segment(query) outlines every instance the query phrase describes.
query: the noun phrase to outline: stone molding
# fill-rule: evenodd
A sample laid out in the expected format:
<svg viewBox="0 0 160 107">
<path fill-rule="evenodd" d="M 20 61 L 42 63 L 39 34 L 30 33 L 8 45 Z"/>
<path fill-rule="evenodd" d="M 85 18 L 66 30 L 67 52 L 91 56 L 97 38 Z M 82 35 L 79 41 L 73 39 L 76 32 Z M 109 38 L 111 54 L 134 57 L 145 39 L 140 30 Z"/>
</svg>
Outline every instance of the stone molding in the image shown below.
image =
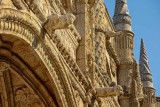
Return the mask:
<svg viewBox="0 0 160 107">
<path fill-rule="evenodd" d="M 34 37 L 35 37 L 41 41 L 40 37 L 36 37 L 41 35 L 36 33 L 40 32 L 39 33 L 41 32 L 38 29 L 35 33 L 35 31 L 31 31 L 34 33 L 31 33 L 30 28 L 29 26 L 28 27 L 26 26 L 25 28 L 25 25 L 28 25 L 33 24 L 34 27 L 35 23 L 32 23 L 25 21 L 25 18 L 24 18 L 24 22 L 23 20 L 22 22 L 23 18 L 21 19 L 22 18 L 17 18 L 15 17 L 20 17 L 19 13 L 21 14 L 21 12 L 16 10 L 15 11 L 13 9 L 13 13 L 12 14 L 8 14 L 8 17 L 12 19 L 12 16 L 13 14 L 14 16 L 12 21 L 7 21 L 4 19 L 8 19 L 4 17 L 3 19 L 1 18 L 0 17 L 1 24 L 0 29 L 0 33 L 3 34 L 3 33 L 13 35 L 19 37 L 24 40 L 29 44 L 32 46 L 33 40 L 34 42 Z M 56 83 L 56 88 L 59 89 L 57 93 L 59 93 L 60 96 L 59 97 L 61 97 L 56 99 L 61 99 L 63 103 L 59 104 L 63 107 L 67 107 L 68 105 L 66 101 L 66 100 L 63 90 L 62 86 L 61 86 L 59 78 L 56 73 L 53 66 L 51 61 L 50 60 L 52 59 L 49 59 L 49 55 L 48 51 L 47 51 L 44 43 L 43 42 L 39 42 L 37 45 L 36 49 L 35 50 L 36 52 L 40 57 L 46 66 L 48 70 L 52 75 L 54 79 L 55 85 Z M 8 10 L 6 9 L 8 12 L 12 11 L 12 9 L 8 9 Z M 4 9 L 1 9 L 0 12 L 5 12 L 2 10 L 6 10 Z M 14 11 L 18 15 L 19 16 L 14 15 Z M 31 19 L 32 19 L 30 15 L 29 17 Z M 25 14 L 22 15 L 24 17 L 24 16 Z M 15 18 L 15 22 L 14 21 Z M 29 21 L 31 21 L 30 19 Z M 57 97 L 59 96 L 55 96 Z"/>
</svg>

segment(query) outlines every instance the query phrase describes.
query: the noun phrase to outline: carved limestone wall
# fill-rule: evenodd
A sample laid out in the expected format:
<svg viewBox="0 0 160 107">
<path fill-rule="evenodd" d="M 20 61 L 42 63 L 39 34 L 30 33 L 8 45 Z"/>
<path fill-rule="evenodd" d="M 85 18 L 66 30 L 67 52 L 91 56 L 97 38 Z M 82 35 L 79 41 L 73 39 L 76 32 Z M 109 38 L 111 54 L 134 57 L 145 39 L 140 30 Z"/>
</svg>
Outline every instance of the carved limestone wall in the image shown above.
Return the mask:
<svg viewBox="0 0 160 107">
<path fill-rule="evenodd" d="M 110 36 L 115 36 L 114 28 L 105 7 L 103 0 L 82 0 L 1 0 L 0 9 L 0 62 L 5 62 L 10 68 L 4 73 L 0 72 L 0 106 L 5 107 L 84 107 L 92 107 L 94 106 L 101 107 L 105 106 L 110 107 L 117 107 L 119 106 L 117 98 L 122 92 L 121 88 L 114 87 L 117 83 L 117 69 L 118 59 L 114 49 L 111 45 L 110 40 Z M 98 88 L 102 89 L 101 91 L 97 91 L 97 98 L 94 91 Z M 109 33 L 97 31 L 97 28 L 99 28 Z"/>
</svg>

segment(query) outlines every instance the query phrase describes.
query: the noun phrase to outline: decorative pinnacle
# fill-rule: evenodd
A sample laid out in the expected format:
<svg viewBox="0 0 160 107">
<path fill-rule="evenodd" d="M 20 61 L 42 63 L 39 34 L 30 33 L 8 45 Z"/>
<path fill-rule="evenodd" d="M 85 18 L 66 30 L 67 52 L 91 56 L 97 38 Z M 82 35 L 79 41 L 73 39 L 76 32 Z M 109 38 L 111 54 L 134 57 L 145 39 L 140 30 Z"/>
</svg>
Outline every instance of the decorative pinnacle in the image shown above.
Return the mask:
<svg viewBox="0 0 160 107">
<path fill-rule="evenodd" d="M 117 31 L 122 30 L 127 30 L 131 31 L 131 16 L 130 18 L 127 2 L 127 0 L 116 0 L 115 10 L 113 20 L 113 22 L 115 26 Z"/>
<path fill-rule="evenodd" d="M 145 47 L 143 39 L 141 39 L 141 43 L 140 56 L 140 66 L 141 80 L 144 81 L 148 81 L 152 82 L 152 75 L 150 69 L 148 60 Z"/>
<path fill-rule="evenodd" d="M 143 39 L 141 39 L 141 43 L 140 56 L 140 62 L 141 68 L 144 67 L 145 69 L 144 68 L 142 72 L 145 73 L 151 73 L 150 70 L 147 56 L 145 47 Z"/>
</svg>

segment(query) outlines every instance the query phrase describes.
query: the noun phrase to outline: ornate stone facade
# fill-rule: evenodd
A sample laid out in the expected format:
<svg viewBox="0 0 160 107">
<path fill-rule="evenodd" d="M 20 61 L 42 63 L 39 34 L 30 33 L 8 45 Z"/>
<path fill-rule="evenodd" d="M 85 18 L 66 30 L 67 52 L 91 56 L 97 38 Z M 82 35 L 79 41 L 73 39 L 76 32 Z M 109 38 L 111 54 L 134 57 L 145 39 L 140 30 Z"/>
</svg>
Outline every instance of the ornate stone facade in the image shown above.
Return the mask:
<svg viewBox="0 0 160 107">
<path fill-rule="evenodd" d="M 139 65 L 135 60 L 133 54 L 133 40 L 134 34 L 131 29 L 131 18 L 128 11 L 127 0 L 116 0 L 115 10 L 115 14 L 112 22 L 109 15 L 103 0 L 0 0 L 0 107 L 155 107 L 156 100 L 154 95 L 155 91 L 153 87 L 146 88 L 144 84 L 147 83 L 152 87 L 152 78 L 151 73 L 145 73 L 147 69 L 145 65 L 150 66 L 143 59 L 139 69 Z M 150 103 L 150 106 L 144 106 L 149 103 Z M 145 56 L 142 51 L 141 56 Z"/>
</svg>

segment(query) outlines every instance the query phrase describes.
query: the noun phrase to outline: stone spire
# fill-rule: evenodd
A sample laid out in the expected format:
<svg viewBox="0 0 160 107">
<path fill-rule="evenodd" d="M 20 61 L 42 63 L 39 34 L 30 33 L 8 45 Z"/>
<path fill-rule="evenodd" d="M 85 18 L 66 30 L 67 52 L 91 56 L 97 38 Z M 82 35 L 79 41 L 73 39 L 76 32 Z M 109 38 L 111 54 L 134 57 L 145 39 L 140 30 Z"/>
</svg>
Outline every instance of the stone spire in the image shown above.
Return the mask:
<svg viewBox="0 0 160 107">
<path fill-rule="evenodd" d="M 143 39 L 141 39 L 141 43 L 140 56 L 140 68 L 141 78 L 143 85 L 143 87 L 153 87 L 152 79 L 152 75 L 150 69 L 147 56 L 145 47 Z"/>
<path fill-rule="evenodd" d="M 113 20 L 113 22 L 115 26 L 117 31 L 122 30 L 126 30 L 131 31 L 131 16 L 130 18 L 127 2 L 127 0 L 116 0 L 115 10 Z"/>
<path fill-rule="evenodd" d="M 118 36 L 117 35 L 114 39 L 115 44 L 114 44 L 117 55 L 119 59 L 120 63 L 118 68 L 119 68 L 117 72 L 118 72 L 117 79 L 119 85 L 123 86 L 124 94 L 118 98 L 119 100 L 120 106 L 124 107 L 125 104 L 125 107 L 133 107 L 132 104 L 135 107 L 138 107 L 139 104 L 135 105 L 134 102 L 131 103 L 131 100 L 133 101 L 134 99 L 135 98 L 131 99 L 131 96 L 129 93 L 131 92 L 131 86 L 133 66 L 133 41 L 134 43 L 133 39 L 134 35 L 132 31 L 131 30 L 131 18 L 129 14 L 127 2 L 126 0 L 116 0 L 115 11 L 113 19 L 113 22 L 115 26 L 117 33 L 118 31 L 122 32 L 122 34 Z M 138 103 L 136 100 L 135 103 Z M 136 85 L 136 84 L 137 83 L 133 84 Z"/>
<path fill-rule="evenodd" d="M 147 97 L 145 98 L 141 107 L 155 107 L 156 102 L 154 101 L 156 101 L 155 92 L 156 91 L 153 86 L 152 77 L 152 76 L 149 66 L 148 59 L 146 53 L 146 51 L 143 39 L 141 39 L 141 43 L 140 56 L 140 66 L 141 80 L 143 84 L 143 90 L 145 95 L 147 95 Z"/>
</svg>

